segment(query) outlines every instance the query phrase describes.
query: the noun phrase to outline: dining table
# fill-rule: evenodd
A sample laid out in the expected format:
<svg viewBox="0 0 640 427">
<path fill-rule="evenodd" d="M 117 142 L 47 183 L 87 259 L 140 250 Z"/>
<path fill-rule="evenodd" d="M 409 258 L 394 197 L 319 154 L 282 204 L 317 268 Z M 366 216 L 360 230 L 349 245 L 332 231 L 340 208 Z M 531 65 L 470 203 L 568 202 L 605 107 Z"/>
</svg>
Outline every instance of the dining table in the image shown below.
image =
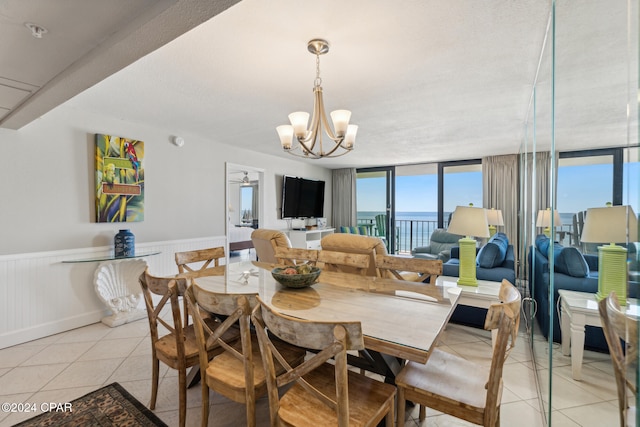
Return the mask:
<svg viewBox="0 0 640 427">
<path fill-rule="evenodd" d="M 360 321 L 363 334 L 365 350 L 350 358 L 349 364 L 383 375 L 387 382 L 393 383 L 397 373 L 406 359 L 425 364 L 432 350 L 437 344 L 460 297 L 458 288 L 445 288 L 432 285 L 377 277 L 322 271 L 316 283 L 306 288 L 289 288 L 282 285 L 273 278 L 271 270 L 277 265 L 252 261 L 226 264 L 223 275 L 195 277 L 191 282 L 204 289 L 219 293 L 257 294 L 263 301 L 280 313 L 301 319 L 317 321 Z"/>
</svg>

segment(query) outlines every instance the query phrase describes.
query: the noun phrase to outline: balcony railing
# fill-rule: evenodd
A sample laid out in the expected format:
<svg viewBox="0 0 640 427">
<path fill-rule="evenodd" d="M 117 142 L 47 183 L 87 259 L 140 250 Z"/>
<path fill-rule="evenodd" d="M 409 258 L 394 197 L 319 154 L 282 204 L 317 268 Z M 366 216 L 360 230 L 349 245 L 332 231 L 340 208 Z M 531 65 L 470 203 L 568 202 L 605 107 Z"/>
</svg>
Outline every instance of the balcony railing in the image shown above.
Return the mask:
<svg viewBox="0 0 640 427">
<path fill-rule="evenodd" d="M 432 233 L 437 229 L 437 221 L 423 220 L 395 220 L 396 242 L 396 253 L 401 254 L 408 254 L 416 247 L 429 245 Z M 573 228 L 571 224 L 564 224 L 556 228 L 556 233 L 555 240 L 564 246 L 568 246 L 575 245 L 572 232 Z M 377 231 L 375 221 L 371 219 L 358 219 L 358 225 L 367 227 L 371 236 L 376 236 L 380 234 Z"/>
</svg>

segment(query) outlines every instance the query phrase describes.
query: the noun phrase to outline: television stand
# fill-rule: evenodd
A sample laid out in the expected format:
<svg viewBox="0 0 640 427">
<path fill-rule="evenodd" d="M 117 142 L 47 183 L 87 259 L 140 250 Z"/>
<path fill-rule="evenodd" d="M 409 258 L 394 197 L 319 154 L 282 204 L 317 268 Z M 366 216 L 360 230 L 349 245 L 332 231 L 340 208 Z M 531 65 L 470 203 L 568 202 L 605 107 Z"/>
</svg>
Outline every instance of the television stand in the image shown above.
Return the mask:
<svg viewBox="0 0 640 427">
<path fill-rule="evenodd" d="M 320 243 L 322 238 L 326 236 L 334 233 L 335 229 L 333 228 L 327 228 L 307 230 L 303 228 L 304 229 L 293 229 L 285 231 L 288 236 L 293 248 L 314 249 L 321 249 Z"/>
</svg>

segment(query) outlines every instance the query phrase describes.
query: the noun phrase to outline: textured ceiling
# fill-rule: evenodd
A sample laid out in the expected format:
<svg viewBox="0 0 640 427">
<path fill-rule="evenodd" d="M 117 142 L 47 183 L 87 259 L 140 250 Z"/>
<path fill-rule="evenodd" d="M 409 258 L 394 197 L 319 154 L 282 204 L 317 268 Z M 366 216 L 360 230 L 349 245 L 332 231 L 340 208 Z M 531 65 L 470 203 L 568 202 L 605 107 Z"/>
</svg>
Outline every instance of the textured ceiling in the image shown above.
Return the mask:
<svg viewBox="0 0 640 427">
<path fill-rule="evenodd" d="M 330 53 L 321 57 L 320 67 L 327 111 L 344 107 L 352 111 L 352 122 L 359 125 L 355 152 L 337 159 L 314 160 L 326 167 L 367 166 L 452 160 L 518 152 L 533 103 L 532 86 L 537 77 L 539 84 L 536 100 L 539 148 L 549 147 L 551 112 L 550 90 L 556 90 L 556 142 L 563 150 L 625 144 L 627 140 L 627 106 L 631 85 L 637 81 L 635 48 L 627 46 L 627 2 L 593 1 L 575 8 L 567 1 L 557 2 L 555 63 L 551 61 L 549 42 L 541 56 L 549 20 L 550 2 L 538 0 L 494 0 L 412 1 L 399 3 L 389 0 L 318 1 L 312 4 L 293 0 L 246 0 L 205 11 L 213 18 L 196 27 L 194 16 L 204 19 L 195 9 L 208 2 L 181 0 L 155 8 L 156 20 L 168 18 L 185 33 L 175 30 L 168 34 L 156 28 L 157 34 L 131 30 L 126 45 L 149 44 L 149 38 L 174 39 L 159 49 L 138 49 L 140 60 L 121 60 L 119 50 L 107 50 L 93 55 L 121 64 L 110 77 L 100 76 L 91 88 L 79 88 L 66 105 L 165 129 L 171 134 L 196 135 L 218 142 L 283 156 L 274 127 L 287 122 L 288 112 L 312 109 L 312 88 L 315 75 L 315 58 L 306 49 L 307 41 L 320 36 L 331 43 Z M 22 119 L 16 112 L 0 125 L 15 128 L 28 123 L 28 108 Z M 144 0 L 137 0 L 137 13 L 153 20 Z M 555 88 L 550 78 L 552 64 L 556 66 Z M 0 8 L 21 3 L 14 0 L 0 4 Z M 39 112 L 35 95 L 31 114 Z M 0 63 L 0 76 L 5 76 L 5 66 Z M 630 127 L 635 133 L 637 118 Z"/>
</svg>

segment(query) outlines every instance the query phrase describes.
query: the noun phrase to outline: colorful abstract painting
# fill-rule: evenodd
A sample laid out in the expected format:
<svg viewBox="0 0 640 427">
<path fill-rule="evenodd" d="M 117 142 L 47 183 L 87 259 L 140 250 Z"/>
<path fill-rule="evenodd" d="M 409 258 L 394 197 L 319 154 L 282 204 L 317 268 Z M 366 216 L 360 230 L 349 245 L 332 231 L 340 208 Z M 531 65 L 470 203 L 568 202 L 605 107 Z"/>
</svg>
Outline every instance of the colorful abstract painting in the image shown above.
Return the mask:
<svg viewBox="0 0 640 427">
<path fill-rule="evenodd" d="M 144 170 L 143 163 L 145 142 L 112 135 L 96 134 L 96 163 L 95 167 L 96 201 L 96 222 L 138 222 L 144 220 Z"/>
</svg>

